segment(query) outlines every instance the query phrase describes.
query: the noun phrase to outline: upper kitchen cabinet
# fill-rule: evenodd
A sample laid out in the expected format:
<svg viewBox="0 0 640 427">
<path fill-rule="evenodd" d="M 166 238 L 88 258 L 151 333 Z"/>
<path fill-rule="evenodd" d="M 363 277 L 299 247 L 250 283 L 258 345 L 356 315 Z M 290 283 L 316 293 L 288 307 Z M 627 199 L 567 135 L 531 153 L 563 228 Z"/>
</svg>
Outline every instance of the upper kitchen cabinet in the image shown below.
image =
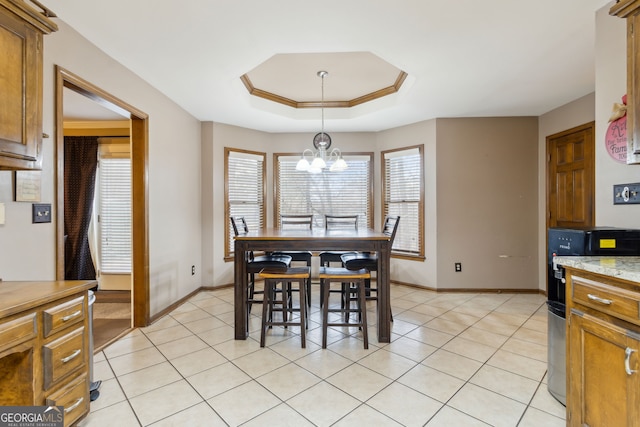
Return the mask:
<svg viewBox="0 0 640 427">
<path fill-rule="evenodd" d="M 43 35 L 57 31 L 57 25 L 40 12 L 21 0 L 0 0 L 0 78 L 0 169 L 18 169 L 36 170 L 42 168 L 42 117 Z"/>
<path fill-rule="evenodd" d="M 627 164 L 633 164 L 640 163 L 640 48 L 640 0 L 619 0 L 610 8 L 610 14 L 627 20 L 627 142 Z"/>
</svg>

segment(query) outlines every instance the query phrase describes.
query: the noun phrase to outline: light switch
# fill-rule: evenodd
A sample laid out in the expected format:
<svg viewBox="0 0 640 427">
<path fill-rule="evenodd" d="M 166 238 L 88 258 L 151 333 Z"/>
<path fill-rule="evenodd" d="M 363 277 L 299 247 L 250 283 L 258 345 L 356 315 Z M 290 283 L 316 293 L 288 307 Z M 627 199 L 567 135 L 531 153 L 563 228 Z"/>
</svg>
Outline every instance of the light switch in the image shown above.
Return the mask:
<svg viewBox="0 0 640 427">
<path fill-rule="evenodd" d="M 4 225 L 5 221 L 5 207 L 4 203 L 0 203 L 0 225 Z"/>
<path fill-rule="evenodd" d="M 51 204 L 33 204 L 32 215 L 32 223 L 51 223 Z"/>
<path fill-rule="evenodd" d="M 617 184 L 613 186 L 614 192 L 614 198 L 613 205 L 624 204 L 640 204 L 640 183 L 633 183 L 629 184 Z"/>
</svg>

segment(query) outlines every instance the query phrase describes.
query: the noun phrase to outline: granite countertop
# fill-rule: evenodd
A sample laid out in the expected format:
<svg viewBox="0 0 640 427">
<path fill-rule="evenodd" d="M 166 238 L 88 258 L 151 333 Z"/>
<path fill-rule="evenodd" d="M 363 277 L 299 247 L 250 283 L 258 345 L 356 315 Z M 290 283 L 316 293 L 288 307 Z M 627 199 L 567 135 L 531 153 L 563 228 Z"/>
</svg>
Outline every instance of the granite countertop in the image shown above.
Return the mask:
<svg viewBox="0 0 640 427">
<path fill-rule="evenodd" d="M 553 263 L 567 267 L 571 267 L 608 276 L 615 277 L 635 282 L 640 283 L 640 257 L 636 256 L 556 256 Z"/>
</svg>

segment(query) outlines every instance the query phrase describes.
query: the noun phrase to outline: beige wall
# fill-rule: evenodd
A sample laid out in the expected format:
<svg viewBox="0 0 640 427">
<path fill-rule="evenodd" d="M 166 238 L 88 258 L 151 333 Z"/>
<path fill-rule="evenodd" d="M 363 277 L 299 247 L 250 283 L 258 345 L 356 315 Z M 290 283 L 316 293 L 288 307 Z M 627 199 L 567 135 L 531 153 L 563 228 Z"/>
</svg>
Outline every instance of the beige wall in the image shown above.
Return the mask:
<svg viewBox="0 0 640 427">
<path fill-rule="evenodd" d="M 201 122 L 201 186 L 202 190 L 201 199 L 201 239 L 202 249 L 201 259 L 202 271 L 201 280 L 203 286 L 213 286 L 214 282 L 214 231 L 215 227 L 214 220 L 214 210 L 215 205 L 214 196 L 214 171 L 213 162 L 214 158 L 213 139 L 213 122 Z"/>
<path fill-rule="evenodd" d="M 513 118 L 437 119 L 437 143 L 438 279 L 438 288 L 533 289 L 538 287 L 537 266 L 538 262 L 536 225 L 537 209 L 537 117 Z M 462 262 L 462 272 L 454 272 L 454 262 Z"/>
<path fill-rule="evenodd" d="M 44 38 L 44 86 L 43 131 L 52 136 L 56 134 L 54 120 L 54 65 L 57 64 L 149 115 L 149 240 L 150 302 L 152 315 L 158 312 L 199 287 L 201 282 L 200 201 L 200 123 L 169 99 L 91 44 L 57 18 L 61 30 Z M 0 201 L 6 206 L 6 224 L 0 226 L 0 276 L 5 280 L 55 280 L 55 224 L 31 224 L 31 204 L 12 202 L 11 172 L 0 172 Z M 42 202 L 50 202 L 54 207 L 54 222 L 56 217 L 54 194 L 54 137 L 44 140 L 44 149 Z M 191 265 L 196 265 L 196 275 L 191 276 Z"/>
<path fill-rule="evenodd" d="M 626 92 L 626 24 L 624 19 L 613 17 L 608 14 L 610 4 L 597 12 L 596 17 L 596 104 L 595 108 L 596 126 L 596 225 L 640 228 L 640 205 L 613 205 L 613 184 L 640 182 L 640 165 L 626 165 L 615 162 L 605 150 L 604 138 L 614 103 L 621 102 L 621 98 Z"/>
</svg>

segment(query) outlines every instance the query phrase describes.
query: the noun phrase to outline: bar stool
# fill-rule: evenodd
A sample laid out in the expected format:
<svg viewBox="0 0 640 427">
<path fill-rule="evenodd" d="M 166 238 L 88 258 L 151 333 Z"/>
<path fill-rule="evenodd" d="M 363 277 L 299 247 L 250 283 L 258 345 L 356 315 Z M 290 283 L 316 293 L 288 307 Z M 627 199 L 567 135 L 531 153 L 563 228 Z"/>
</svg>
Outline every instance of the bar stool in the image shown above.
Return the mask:
<svg viewBox="0 0 640 427">
<path fill-rule="evenodd" d="M 313 215 L 290 215 L 282 214 L 280 217 L 280 227 L 282 230 L 301 229 L 311 230 L 313 226 Z M 280 255 L 291 256 L 293 262 L 304 262 L 306 266 L 311 267 L 313 253 L 310 251 L 277 251 L 270 254 L 275 256 Z M 307 297 L 308 307 L 311 307 L 311 281 L 310 277 L 307 281 Z"/>
<path fill-rule="evenodd" d="M 352 270 L 358 270 L 365 268 L 371 272 L 377 272 L 378 256 L 376 253 L 361 252 L 347 253 L 341 256 L 341 260 L 345 268 Z M 398 227 L 400 218 L 399 216 L 391 216 L 387 215 L 385 219 L 382 232 L 390 237 L 390 245 L 393 245 Z M 368 300 L 378 300 L 378 288 L 371 285 L 371 279 L 365 281 L 365 292 Z M 393 317 L 390 307 L 389 312 L 391 321 L 393 322 Z"/>
<path fill-rule="evenodd" d="M 326 230 L 354 229 L 358 230 L 358 215 L 329 215 L 325 214 L 324 218 Z M 331 267 L 331 263 L 338 263 L 342 268 L 345 265 L 342 263 L 341 256 L 352 252 L 338 251 L 324 251 L 319 254 L 320 262 L 320 266 Z M 320 295 L 323 293 L 322 283 L 321 281 Z M 322 308 L 322 297 L 320 303 Z M 329 291 L 332 292 L 341 292 L 339 291 Z"/>
<path fill-rule="evenodd" d="M 327 348 L 327 330 L 328 326 L 358 326 L 362 330 L 364 345 L 364 349 L 368 349 L 368 341 L 366 311 L 365 281 L 371 277 L 369 271 L 365 269 L 361 269 L 356 271 L 343 268 L 321 267 L 319 271 L 322 292 L 321 299 L 323 319 L 323 325 L 322 348 Z M 330 288 L 331 282 L 340 282 L 342 287 L 340 308 L 330 308 L 329 303 L 329 298 L 331 294 Z M 329 322 L 328 316 L 329 312 L 342 313 L 342 322 Z M 354 323 L 349 322 L 350 313 L 358 313 L 358 322 Z M 355 294 L 356 308 L 352 308 L 351 303 L 354 299 L 350 295 Z"/>
<path fill-rule="evenodd" d="M 262 312 L 262 322 L 260 343 L 260 347 L 265 347 L 266 329 L 275 326 L 300 326 L 301 330 L 301 344 L 302 348 L 306 347 L 305 331 L 307 327 L 307 318 L 306 303 L 307 299 L 306 286 L 307 281 L 310 277 L 310 267 L 290 267 L 286 271 L 270 269 L 264 269 L 259 273 L 259 277 L 264 279 L 264 296 Z M 299 292 L 299 303 L 297 307 L 293 307 L 292 294 L 295 291 Z M 280 293 L 282 297 L 281 301 L 276 300 L 276 291 L 278 283 L 282 283 L 282 289 Z M 274 312 L 282 312 L 282 321 L 277 321 L 273 315 Z M 299 312 L 299 321 L 293 321 L 293 312 Z M 298 283 L 298 288 L 294 289 L 292 286 L 293 281 Z"/>
<path fill-rule="evenodd" d="M 253 304 L 263 304 L 262 295 L 264 291 L 256 290 L 255 275 L 264 269 L 278 269 L 282 272 L 289 267 L 292 260 L 292 256 L 282 255 L 266 255 L 254 256 L 253 250 L 248 253 L 248 258 L 246 261 L 246 269 L 248 274 L 247 287 L 247 299 L 245 302 L 247 306 L 247 329 L 248 331 L 251 311 Z M 236 217 L 230 217 L 235 236 L 244 235 L 249 233 L 248 225 L 244 217 L 240 216 Z M 242 254 L 235 254 L 235 256 L 245 256 Z"/>
</svg>

